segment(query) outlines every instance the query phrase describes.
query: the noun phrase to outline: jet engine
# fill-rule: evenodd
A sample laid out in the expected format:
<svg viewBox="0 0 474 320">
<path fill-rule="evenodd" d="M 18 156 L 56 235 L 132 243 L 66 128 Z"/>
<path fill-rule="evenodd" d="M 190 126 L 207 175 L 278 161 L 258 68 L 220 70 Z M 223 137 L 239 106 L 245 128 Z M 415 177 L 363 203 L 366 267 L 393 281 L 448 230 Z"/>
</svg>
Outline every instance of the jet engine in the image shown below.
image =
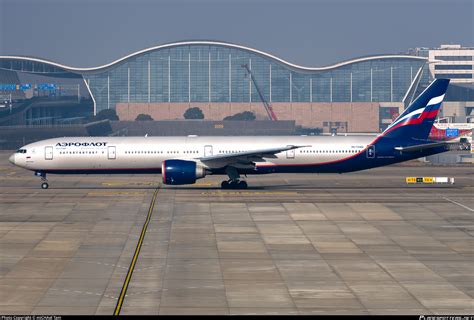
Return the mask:
<svg viewBox="0 0 474 320">
<path fill-rule="evenodd" d="M 194 184 L 196 180 L 205 177 L 206 173 L 205 167 L 198 166 L 196 162 L 192 161 L 184 160 L 166 160 L 162 162 L 162 175 L 163 183 L 169 185 L 173 185 Z"/>
</svg>

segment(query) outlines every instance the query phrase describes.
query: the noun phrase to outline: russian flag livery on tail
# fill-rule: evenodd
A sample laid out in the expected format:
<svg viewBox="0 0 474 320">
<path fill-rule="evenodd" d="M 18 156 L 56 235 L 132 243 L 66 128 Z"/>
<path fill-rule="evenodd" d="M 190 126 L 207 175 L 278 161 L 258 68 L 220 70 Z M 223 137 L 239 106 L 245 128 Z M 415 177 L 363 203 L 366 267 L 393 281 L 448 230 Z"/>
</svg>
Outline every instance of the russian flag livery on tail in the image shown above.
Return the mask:
<svg viewBox="0 0 474 320">
<path fill-rule="evenodd" d="M 398 117 L 394 121 L 382 134 L 386 137 L 401 137 L 419 139 L 427 139 L 439 110 L 449 83 L 449 79 L 437 79 L 432 82 L 430 86 L 426 88 L 414 102 Z"/>
<path fill-rule="evenodd" d="M 48 188 L 46 174 L 89 174 L 154 173 L 161 174 L 163 183 L 169 185 L 191 184 L 207 175 L 226 175 L 229 179 L 222 182 L 221 188 L 247 188 L 247 183 L 240 175 L 280 173 L 341 173 L 359 171 L 406 161 L 447 151 L 447 143 L 428 140 L 428 136 L 439 111 L 449 83 L 447 79 L 435 79 L 415 100 L 384 132 L 376 136 L 244 136 L 230 137 L 226 136 L 136 137 L 97 137 L 59 138 L 40 141 L 24 146 L 10 157 L 10 162 L 18 166 L 32 171 L 43 180 L 42 188 Z"/>
</svg>

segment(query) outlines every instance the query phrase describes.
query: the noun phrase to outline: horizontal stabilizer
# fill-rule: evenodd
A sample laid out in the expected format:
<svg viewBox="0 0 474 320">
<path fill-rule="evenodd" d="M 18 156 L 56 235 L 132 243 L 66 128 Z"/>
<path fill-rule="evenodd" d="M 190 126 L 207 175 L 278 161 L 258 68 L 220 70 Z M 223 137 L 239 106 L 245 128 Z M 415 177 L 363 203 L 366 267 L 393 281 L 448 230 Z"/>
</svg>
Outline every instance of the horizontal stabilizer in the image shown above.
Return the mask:
<svg viewBox="0 0 474 320">
<path fill-rule="evenodd" d="M 437 147 L 447 145 L 447 143 L 445 142 L 441 142 L 437 143 L 432 143 L 422 144 L 411 146 L 403 147 L 402 146 L 393 148 L 398 151 L 405 152 L 414 152 Z"/>
</svg>

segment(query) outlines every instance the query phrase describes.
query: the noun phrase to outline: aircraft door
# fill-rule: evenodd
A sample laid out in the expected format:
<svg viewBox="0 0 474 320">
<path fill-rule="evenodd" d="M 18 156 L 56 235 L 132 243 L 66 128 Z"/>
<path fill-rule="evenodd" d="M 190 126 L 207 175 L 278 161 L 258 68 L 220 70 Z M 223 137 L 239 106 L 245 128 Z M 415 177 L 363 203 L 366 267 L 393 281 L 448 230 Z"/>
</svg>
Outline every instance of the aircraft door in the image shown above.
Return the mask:
<svg viewBox="0 0 474 320">
<path fill-rule="evenodd" d="M 213 149 L 212 145 L 207 145 L 205 146 L 204 147 L 204 157 L 211 156 L 213 155 Z"/>
<path fill-rule="evenodd" d="M 295 157 L 295 149 L 291 149 L 293 150 L 288 150 L 286 151 L 286 155 L 287 159 L 294 159 Z"/>
<path fill-rule="evenodd" d="M 110 159 L 111 160 L 116 159 L 116 147 L 114 146 L 109 146 L 108 149 L 108 159 Z"/>
<path fill-rule="evenodd" d="M 46 146 L 45 149 L 45 160 L 52 160 L 53 158 L 53 147 L 51 146 Z"/>
<path fill-rule="evenodd" d="M 366 150 L 366 156 L 368 159 L 372 159 L 375 158 L 375 146 L 373 145 L 369 145 L 367 149 Z"/>
</svg>

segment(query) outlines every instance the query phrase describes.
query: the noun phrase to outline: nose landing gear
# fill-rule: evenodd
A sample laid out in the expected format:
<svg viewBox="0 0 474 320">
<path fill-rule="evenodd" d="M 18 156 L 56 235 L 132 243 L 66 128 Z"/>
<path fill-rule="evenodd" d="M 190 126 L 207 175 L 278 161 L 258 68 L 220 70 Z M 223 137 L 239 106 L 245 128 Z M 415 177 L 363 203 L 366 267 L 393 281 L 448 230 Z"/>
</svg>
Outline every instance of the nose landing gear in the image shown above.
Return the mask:
<svg viewBox="0 0 474 320">
<path fill-rule="evenodd" d="M 41 178 L 42 183 L 41 184 L 41 188 L 44 189 L 48 189 L 49 187 L 49 185 L 47 181 L 46 174 L 47 173 L 41 172 L 35 172 L 36 177 L 37 176 L 40 176 Z"/>
</svg>

